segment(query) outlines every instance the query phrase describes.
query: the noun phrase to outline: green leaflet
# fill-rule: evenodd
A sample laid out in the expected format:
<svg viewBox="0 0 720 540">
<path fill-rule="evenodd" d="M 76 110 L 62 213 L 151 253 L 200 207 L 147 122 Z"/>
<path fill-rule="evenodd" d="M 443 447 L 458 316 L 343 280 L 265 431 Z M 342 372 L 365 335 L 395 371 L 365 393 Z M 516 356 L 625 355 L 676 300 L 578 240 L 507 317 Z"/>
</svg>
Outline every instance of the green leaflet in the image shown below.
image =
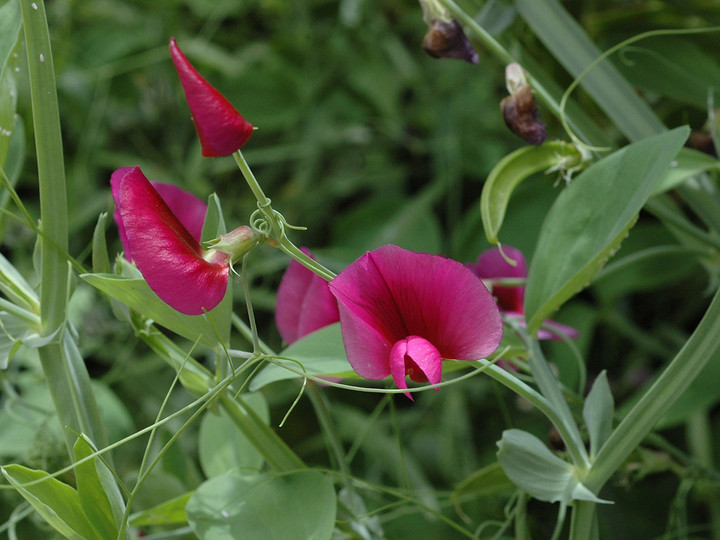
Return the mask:
<svg viewBox="0 0 720 540">
<path fill-rule="evenodd" d="M 565 506 L 574 500 L 584 500 L 598 503 L 607 502 L 598 498 L 578 480 L 575 468 L 555 455 L 538 439 L 534 435 L 518 429 L 511 429 L 503 432 L 502 438 L 498 443 L 498 459 L 508 478 L 525 491 L 538 500 L 550 502 L 559 502 Z"/>
<path fill-rule="evenodd" d="M 142 278 L 131 279 L 126 277 L 110 274 L 84 274 L 80 277 L 99 290 L 120 301 L 129 307 L 155 322 L 192 341 L 200 338 L 200 343 L 214 348 L 218 343 L 218 337 L 211 325 L 203 315 L 195 316 L 184 315 L 169 306 L 159 299 Z M 219 330 L 223 342 L 227 343 L 229 336 L 229 327 L 223 323 L 230 320 L 231 300 L 231 294 L 226 294 L 224 300 L 208 314 Z"/>
<path fill-rule="evenodd" d="M 310 334 L 295 342 L 280 353 L 277 363 L 267 364 L 252 380 L 249 387 L 251 391 L 256 391 L 268 384 L 276 381 L 296 378 L 301 376 L 295 371 L 301 371 L 309 375 L 322 376 L 339 376 L 343 378 L 355 378 L 356 376 L 348 362 L 342 340 L 339 323 L 335 323 Z M 288 370 L 282 366 L 288 366 Z"/>
<path fill-rule="evenodd" d="M 116 538 L 122 518 L 125 507 L 123 499 L 115 480 L 111 472 L 99 456 L 75 465 L 75 474 L 79 499 L 83 509 L 89 520 L 99 532 L 103 538 Z M 75 461 L 78 462 L 94 453 L 97 449 L 82 435 L 77 441 L 74 447 Z"/>
<path fill-rule="evenodd" d="M 67 539 L 82 540 L 104 540 L 87 517 L 83 510 L 78 492 L 70 486 L 52 478 L 44 471 L 37 471 L 18 465 L 11 465 L 1 468 L 4 476 L 50 525 Z M 42 482 L 25 487 L 17 487 L 23 484 L 30 483 L 44 478 Z"/>
<path fill-rule="evenodd" d="M 654 191 L 689 134 L 688 127 L 681 127 L 627 146 L 602 159 L 580 175 L 558 196 L 543 224 L 535 253 L 529 269 L 525 300 L 526 316 L 530 333 L 536 332 L 544 320 L 564 302 L 583 288 L 616 250 L 636 219 L 639 212 Z"/>
<path fill-rule="evenodd" d="M 590 452 L 591 456 L 595 456 L 600 450 L 612 431 L 612 427 L 614 411 L 614 400 L 608 383 L 606 371 L 604 369 L 596 379 L 585 401 L 583 409 L 583 416 L 588 431 L 590 442 Z"/>
</svg>

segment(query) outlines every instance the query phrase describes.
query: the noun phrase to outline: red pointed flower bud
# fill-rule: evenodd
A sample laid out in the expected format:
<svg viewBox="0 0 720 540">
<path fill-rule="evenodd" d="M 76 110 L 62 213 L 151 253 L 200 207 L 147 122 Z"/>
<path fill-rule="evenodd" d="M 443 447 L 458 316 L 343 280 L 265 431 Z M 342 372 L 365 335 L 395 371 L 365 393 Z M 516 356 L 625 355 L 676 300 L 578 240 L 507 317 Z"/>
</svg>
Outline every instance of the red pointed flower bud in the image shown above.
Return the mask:
<svg viewBox="0 0 720 540">
<path fill-rule="evenodd" d="M 213 157 L 230 155 L 242 147 L 252 134 L 253 128 L 222 94 L 207 82 L 193 67 L 178 47 L 174 38 L 170 38 L 170 45 L 171 57 L 179 76 L 202 147 L 202 154 L 207 157 Z"/>
</svg>

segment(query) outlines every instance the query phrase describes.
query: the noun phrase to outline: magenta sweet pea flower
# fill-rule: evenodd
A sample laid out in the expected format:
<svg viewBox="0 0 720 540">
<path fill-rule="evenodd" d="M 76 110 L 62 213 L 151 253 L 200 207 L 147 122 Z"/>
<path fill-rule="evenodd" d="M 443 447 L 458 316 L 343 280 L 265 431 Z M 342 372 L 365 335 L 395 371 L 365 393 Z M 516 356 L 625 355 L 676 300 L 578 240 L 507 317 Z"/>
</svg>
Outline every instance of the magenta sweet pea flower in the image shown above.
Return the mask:
<svg viewBox="0 0 720 540">
<path fill-rule="evenodd" d="M 492 248 L 481 253 L 475 264 L 468 264 L 469 268 L 479 277 L 486 280 L 510 278 L 519 278 L 523 279 L 527 277 L 528 271 L 525 259 L 521 251 L 511 246 L 505 245 L 503 250 L 507 257 L 516 262 L 516 266 L 512 266 L 502 255 L 499 248 Z M 492 286 L 492 293 L 496 299 L 500 310 L 508 316 L 517 318 L 524 321 L 524 286 L 506 286 L 497 284 Z M 548 339 L 561 340 L 560 334 L 553 332 L 553 328 L 557 330 L 571 338 L 576 338 L 579 334 L 575 329 L 557 322 L 548 320 L 543 323 L 545 327 L 538 330 L 538 339 Z"/>
<path fill-rule="evenodd" d="M 176 310 L 188 315 L 198 315 L 215 307 L 224 297 L 227 287 L 230 258 L 228 254 L 215 250 L 204 250 L 195 236 L 189 232 L 167 203 L 138 167 L 120 168 L 112 174 L 111 185 L 116 207 L 115 216 L 126 251 L 132 258 L 150 287 L 160 298 Z"/>
<path fill-rule="evenodd" d="M 202 154 L 207 157 L 213 157 L 229 155 L 240 149 L 253 133 L 253 127 L 230 103 L 225 97 L 205 80 L 193 67 L 178 47 L 174 38 L 170 38 L 170 45 L 171 57 L 179 76 L 202 147 Z"/>
<path fill-rule="evenodd" d="M 442 359 L 473 360 L 488 356 L 498 347 L 502 336 L 502 321 L 496 304 L 483 282 L 461 263 L 439 256 L 413 253 L 392 245 L 387 245 L 360 257 L 329 283 L 330 290 L 338 302 L 343 339 L 350 364 L 360 376 L 370 379 L 381 379 L 391 375 L 398 388 L 407 389 L 406 375 L 416 382 L 440 383 L 442 371 Z"/>
<path fill-rule="evenodd" d="M 278 289 L 275 314 L 276 324 L 282 338 L 287 344 L 291 344 L 308 334 L 340 320 L 337 303 L 330 291 L 327 281 L 293 259 L 284 274 Z M 301 249 L 305 254 L 313 258 L 305 247 Z"/>
</svg>

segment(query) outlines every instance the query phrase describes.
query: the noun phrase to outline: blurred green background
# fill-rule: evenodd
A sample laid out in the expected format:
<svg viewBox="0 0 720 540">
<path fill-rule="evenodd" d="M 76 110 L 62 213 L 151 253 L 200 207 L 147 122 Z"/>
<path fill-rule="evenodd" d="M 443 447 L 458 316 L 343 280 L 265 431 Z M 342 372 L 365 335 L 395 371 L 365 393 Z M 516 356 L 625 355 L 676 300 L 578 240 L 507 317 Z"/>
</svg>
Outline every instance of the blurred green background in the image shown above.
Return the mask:
<svg viewBox="0 0 720 540">
<path fill-rule="evenodd" d="M 255 204 L 232 158 L 203 159 L 183 94 L 168 55 L 168 41 L 173 36 L 198 70 L 258 129 L 244 148 L 246 158 L 274 205 L 291 223 L 309 228 L 291 235 L 296 244 L 307 246 L 328 266 L 338 271 L 365 251 L 390 242 L 415 251 L 440 253 L 466 263 L 487 247 L 480 221 L 479 198 L 484 178 L 501 157 L 525 144 L 504 127 L 498 103 L 506 95 L 503 64 L 479 47 L 480 64 L 430 58 L 419 47 L 426 29 L 418 2 L 407 0 L 225 0 L 91 1 L 54 0 L 47 3 L 58 87 L 69 193 L 71 253 L 89 265 L 91 237 L 99 213 L 113 210 L 108 178 L 116 167 L 139 165 L 150 179 L 176 183 L 202 198 L 218 193 L 230 228 L 246 223 Z M 492 463 L 501 431 L 511 425 L 548 437 L 549 426 L 489 380 L 477 377 L 448 391 L 423 393 L 413 406 L 401 397 L 386 405 L 352 467 L 359 477 L 412 489 L 422 498 L 422 489 L 450 490 L 481 466 Z M 563 308 L 556 319 L 577 326 L 583 334 L 577 344 L 591 378 L 607 368 L 618 402 L 642 385 L 679 348 L 703 311 L 710 275 L 700 265 L 680 257 L 668 257 L 647 268 L 634 267 L 596 285 Z M 104 382 L 122 401 L 110 431 L 112 441 L 152 422 L 173 376 L 114 316 L 100 296 L 81 283 L 73 308 L 91 374 Z M 658 507 L 703 521 L 704 505 L 688 505 L 680 488 L 693 471 L 686 464 L 644 455 L 605 496 L 618 502 L 605 510 L 603 526 L 624 525 L 614 538 L 652 538 L 662 534 L 670 521 L 655 516 Z M 582 1 L 563 2 L 602 49 L 651 28 L 704 26 L 720 20 L 717 1 Z M 658 77 L 616 58 L 616 62 L 670 127 L 684 123 L 701 130 L 707 118 L 707 93 L 691 84 L 658 89 Z M 507 2 L 463 2 L 510 50 L 523 50 L 562 88 L 572 81 Z M 530 260 L 543 216 L 561 188 L 554 177 L 541 177 L 520 187 L 510 206 L 501 239 L 522 249 Z M 278 350 L 281 345 L 272 317 L 275 291 L 288 258 L 269 247 L 262 247 L 251 257 L 252 295 L 262 337 Z M 191 489 L 201 481 L 193 437 L 183 437 L 136 505 L 140 510 Z M 329 464 L 324 443 L 310 406 L 302 400 L 280 433 L 310 464 Z M 452 529 L 410 505 L 382 517 L 388 538 L 454 538 Z M 375 394 L 351 394 L 328 389 L 334 416 L 349 445 L 380 400 Z M 27 446 L 5 448 L 0 457 L 51 468 L 64 452 L 38 430 L 5 435 L 6 440 L 29 439 Z M 26 125 L 28 153 L 18 189 L 31 212 L 37 205 L 28 91 L 22 68 L 19 78 L 19 114 Z M 32 269 L 32 233 L 9 219 L 2 252 L 27 275 Z M 618 255 L 677 242 L 657 221 L 644 216 Z M 507 489 L 461 507 L 473 520 L 502 519 Z M 573 350 L 554 342 L 546 347 L 569 387 L 578 384 Z M 280 383 L 266 392 L 275 426 L 298 391 L 295 385 Z M 550 534 L 555 509 L 543 503 L 531 503 L 531 519 L 539 538 Z M 614 143 L 622 139 L 582 90 L 576 100 Z M 143 447 L 129 445 L 116 453 L 117 469 L 131 478 Z M 693 36 L 688 51 L 717 61 L 717 35 Z M 541 119 L 548 124 L 549 139 L 564 138 L 558 121 L 540 104 Z M 649 471 L 668 469 L 674 474 L 656 475 L 629 492 L 624 488 Z M 113 224 L 107 234 L 111 256 L 122 250 Z M 5 517 L 16 503 L 15 495 L 3 491 Z M 682 447 L 684 433 L 678 428 L 667 435 Z M 186 404 L 187 394 L 174 392 L 172 405 Z M 447 501 L 441 510 L 456 521 L 458 516 Z M 243 314 L 242 298 L 237 287 L 236 312 Z M 105 410 L 114 405 L 111 396 L 100 400 Z M 373 506 L 388 503 L 378 492 Z"/>
</svg>

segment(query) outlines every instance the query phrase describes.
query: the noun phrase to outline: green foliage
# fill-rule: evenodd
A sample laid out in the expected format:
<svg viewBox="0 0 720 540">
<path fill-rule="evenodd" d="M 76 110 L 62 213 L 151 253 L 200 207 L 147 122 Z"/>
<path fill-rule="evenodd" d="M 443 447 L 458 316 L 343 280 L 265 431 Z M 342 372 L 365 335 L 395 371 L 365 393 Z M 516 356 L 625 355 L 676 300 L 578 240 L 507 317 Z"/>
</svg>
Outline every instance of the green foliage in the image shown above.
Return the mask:
<svg viewBox="0 0 720 540">
<path fill-rule="evenodd" d="M 244 474 L 249 474 L 260 470 L 264 462 L 263 457 L 254 446 L 252 441 L 245 436 L 228 417 L 210 414 L 206 414 L 200 424 L 198 456 L 203 471 L 208 478 L 215 477 L 235 469 Z M 265 423 L 269 423 L 269 412 L 267 403 L 261 393 L 243 394 L 244 402 L 252 408 Z"/>
<path fill-rule="evenodd" d="M 101 540 L 108 537 L 103 535 L 102 522 L 97 524 L 91 520 L 98 515 L 90 509 L 90 515 L 86 513 L 78 492 L 70 486 L 50 477 L 46 472 L 32 470 L 19 465 L 9 465 L 1 468 L 5 477 L 32 505 L 36 510 L 52 527 L 66 538 L 76 540 Z M 98 530 L 97 525 L 102 527 Z M 30 482 L 39 482 L 34 484 Z"/>
<path fill-rule="evenodd" d="M 538 500 L 550 502 L 559 502 L 563 505 L 568 505 L 574 500 L 585 500 L 595 502 L 607 502 L 600 500 L 578 480 L 578 473 L 572 466 L 555 455 L 538 439 L 529 433 L 519 430 L 513 429 L 503 432 L 502 438 L 498 443 L 498 460 L 506 474 L 514 483 Z"/>
<path fill-rule="evenodd" d="M 646 139 L 623 148 L 593 165 L 564 190 L 548 214 L 540 234 L 537 250 L 529 270 L 526 305 L 528 323 L 531 331 L 536 331 L 545 319 L 567 299 L 581 290 L 618 247 L 637 218 L 639 212 L 653 191 L 689 134 L 687 128 L 678 128 L 665 134 Z"/>
<path fill-rule="evenodd" d="M 322 474 L 312 471 L 302 471 L 278 476 L 274 475 L 244 476 L 240 473 L 232 471 L 206 481 L 194 494 L 188 502 L 186 509 L 190 525 L 199 537 L 211 540 L 234 539 L 239 537 L 298 540 L 312 539 L 317 540 L 329 539 L 332 535 L 336 509 L 336 496 L 332 483 Z"/>
<path fill-rule="evenodd" d="M 226 294 L 226 299 L 211 311 L 208 315 L 212 323 L 207 320 L 204 315 L 192 316 L 182 314 L 176 311 L 160 300 L 141 277 L 133 278 L 109 274 L 85 274 L 80 276 L 90 284 L 111 297 L 121 301 L 131 309 L 142 310 L 146 316 L 161 325 L 192 341 L 199 340 L 203 345 L 214 346 L 220 341 L 226 342 L 229 337 L 229 316 L 231 307 L 230 296 Z M 218 334 L 221 326 L 225 332 Z"/>
<path fill-rule="evenodd" d="M 81 435 L 74 447 L 74 456 L 77 463 L 75 470 L 77 489 L 80 503 L 89 520 L 98 531 L 102 538 L 116 537 L 123 517 L 125 505 L 114 478 L 106 465 L 99 457 L 91 457 L 97 449 Z M 91 458 L 84 462 L 85 458 Z"/>
<path fill-rule="evenodd" d="M 0 241 L 0 405 L 0 454 L 8 484 L 0 494 L 1 519 L 14 537 L 114 538 L 142 533 L 207 538 L 550 538 L 558 507 L 528 502 L 528 497 L 574 505 L 563 530 L 575 540 L 591 538 L 595 501 L 614 500 L 599 512 L 600 538 L 687 537 L 691 527 L 718 535 L 716 484 L 718 365 L 717 336 L 691 336 L 720 280 L 717 88 L 720 84 L 716 33 L 654 36 L 623 46 L 590 70 L 567 100 L 565 119 L 582 142 L 611 149 L 607 158 L 572 143 L 559 118 L 561 93 L 604 51 L 651 29 L 696 29 L 719 19 L 718 6 L 702 1 L 645 3 L 539 0 L 442 2 L 462 23 L 481 57 L 479 66 L 427 57 L 420 47 L 426 29 L 418 3 L 372 0 L 119 2 L 47 1 L 53 71 L 23 35 L 37 35 L 35 22 L 21 31 L 21 6 L 32 14 L 32 2 L 0 0 Z M 581 331 L 577 340 L 533 343 L 520 325 L 506 328 L 500 367 L 462 380 L 484 362 L 448 362 L 441 390 L 416 393 L 412 406 L 403 396 L 381 395 L 388 381 L 363 381 L 348 366 L 338 324 L 284 346 L 272 321 L 278 282 L 289 258 L 268 241 L 247 258 L 248 298 L 234 275 L 224 301 L 206 317 L 181 316 L 157 298 L 133 266 L 119 257 L 116 274 L 110 263 L 121 250 L 108 188 L 114 168 L 139 164 L 150 179 L 174 183 L 210 202 L 203 240 L 246 223 L 257 205 L 230 158 L 204 159 L 166 48 L 173 35 L 196 67 L 258 128 L 242 151 L 276 210 L 305 230 L 287 229 L 290 241 L 310 247 L 336 273 L 367 250 L 389 243 L 469 262 L 497 239 L 522 249 L 531 264 L 524 303 L 530 332 L 552 317 Z M 527 70 L 549 138 L 541 147 L 526 147 L 505 128 L 497 103 L 504 97 L 503 68 L 515 59 Z M 61 132 L 45 100 L 29 96 L 35 73 L 55 74 Z M 699 342 L 704 356 L 673 377 L 690 385 L 681 395 L 659 375 L 690 355 Z M 367 393 L 303 383 L 302 375 L 341 378 L 344 386 L 374 387 Z M 655 380 L 667 390 L 662 401 L 640 395 Z M 534 178 L 551 168 L 570 183 Z M 47 475 L 86 457 L 90 459 L 56 478 Z M 92 454 L 106 445 L 101 430 L 115 447 L 101 457 Z M 668 522 L 642 515 L 668 510 Z M 33 226 L 49 225 L 42 243 Z M 245 309 L 246 299 L 254 306 L 254 327 Z"/>
<path fill-rule="evenodd" d="M 280 353 L 279 358 L 270 363 L 254 376 L 250 386 L 251 390 L 255 391 L 272 382 L 294 378 L 305 375 L 336 377 L 356 377 L 347 360 L 340 331 L 340 324 L 336 323 L 312 333 L 295 342 Z"/>
</svg>

